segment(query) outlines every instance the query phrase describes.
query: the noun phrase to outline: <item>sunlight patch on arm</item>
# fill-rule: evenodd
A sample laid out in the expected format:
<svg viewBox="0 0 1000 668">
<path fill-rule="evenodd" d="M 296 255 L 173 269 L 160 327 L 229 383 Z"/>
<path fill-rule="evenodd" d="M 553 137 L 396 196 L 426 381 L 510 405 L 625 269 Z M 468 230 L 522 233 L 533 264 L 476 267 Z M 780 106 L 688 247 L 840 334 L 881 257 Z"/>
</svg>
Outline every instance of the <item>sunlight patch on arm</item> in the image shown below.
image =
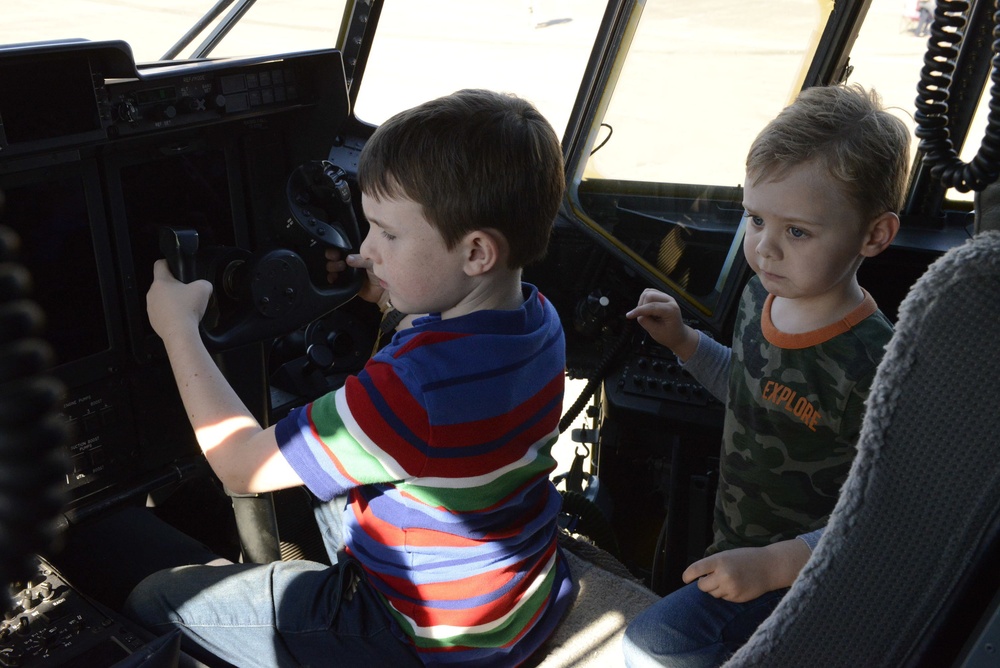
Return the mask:
<svg viewBox="0 0 1000 668">
<path fill-rule="evenodd" d="M 196 437 L 201 448 L 205 453 L 228 440 L 238 432 L 249 429 L 259 430 L 260 426 L 251 418 L 242 415 L 241 417 L 229 418 L 215 424 L 202 427 L 196 430 Z"/>
</svg>

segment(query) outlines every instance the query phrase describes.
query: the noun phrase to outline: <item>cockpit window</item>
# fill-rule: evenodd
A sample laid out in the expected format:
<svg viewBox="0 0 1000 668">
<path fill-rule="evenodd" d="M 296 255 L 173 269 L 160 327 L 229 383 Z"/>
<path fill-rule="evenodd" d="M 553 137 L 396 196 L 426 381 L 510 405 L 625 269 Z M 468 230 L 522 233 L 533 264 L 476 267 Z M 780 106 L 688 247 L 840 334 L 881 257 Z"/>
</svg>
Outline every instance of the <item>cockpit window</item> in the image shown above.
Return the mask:
<svg viewBox="0 0 1000 668">
<path fill-rule="evenodd" d="M 464 0 L 387 0 L 384 4 L 357 97 L 355 115 L 361 120 L 377 125 L 396 112 L 462 88 L 485 88 L 515 93 L 533 102 L 561 135 L 566 125 L 606 7 L 606 0 L 494 0 L 487 2 Z"/>
<path fill-rule="evenodd" d="M 239 12 L 242 5 L 247 6 L 235 26 L 211 53 L 213 57 L 268 54 L 335 47 L 344 11 L 345 0 L 259 0 L 247 3 L 236 0 L 132 0 L 125 2 L 118 0 L 3 0 L 3 20 L 0 24 L 0 44 L 8 44 L 56 39 L 123 40 L 131 46 L 138 63 L 161 60 L 196 25 L 215 8 L 219 9 L 214 20 L 206 21 L 204 29 L 172 59 L 188 58 L 230 13 Z"/>
<path fill-rule="evenodd" d="M 715 308 L 738 249 L 742 209 L 740 204 L 746 152 L 757 133 L 798 92 L 833 3 L 785 0 L 763 3 L 742 2 L 680 3 L 667 0 L 650 0 L 632 19 L 634 31 L 616 81 L 607 89 L 589 133 L 584 163 L 580 165 L 571 188 L 582 220 L 597 227 L 671 289 L 709 317 Z"/>
<path fill-rule="evenodd" d="M 649 0 L 642 12 L 615 88 L 607 92 L 606 111 L 594 136 L 596 149 L 587 164 L 587 176 L 635 181 L 733 185 L 742 183 L 745 154 L 755 134 L 796 94 L 805 68 L 810 64 L 813 41 L 826 21 L 820 3 L 783 0 L 765 3 L 679 3 L 668 0 Z"/>
</svg>

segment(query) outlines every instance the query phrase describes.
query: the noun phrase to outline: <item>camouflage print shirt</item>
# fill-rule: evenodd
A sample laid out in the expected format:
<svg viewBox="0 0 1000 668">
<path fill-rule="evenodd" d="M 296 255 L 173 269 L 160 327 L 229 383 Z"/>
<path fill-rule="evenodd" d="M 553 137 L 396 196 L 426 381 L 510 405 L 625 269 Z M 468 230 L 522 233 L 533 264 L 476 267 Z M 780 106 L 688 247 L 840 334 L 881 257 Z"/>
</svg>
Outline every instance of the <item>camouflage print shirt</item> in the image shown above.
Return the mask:
<svg viewBox="0 0 1000 668">
<path fill-rule="evenodd" d="M 866 291 L 864 302 L 841 321 L 813 332 L 791 335 L 776 330 L 770 319 L 771 298 L 755 276 L 743 292 L 735 327 L 734 343 L 727 365 L 715 365 L 715 373 L 729 373 L 719 479 L 714 520 L 714 540 L 705 554 L 738 547 L 760 546 L 795 537 L 823 527 L 836 502 L 839 490 L 849 471 L 863 417 L 864 405 L 878 364 L 892 333 L 892 326 Z M 713 356 L 703 349 L 722 346 L 703 337 L 697 353 L 684 365 L 700 380 L 698 356 Z M 703 381 L 709 389 L 721 387 L 707 377 Z"/>
</svg>

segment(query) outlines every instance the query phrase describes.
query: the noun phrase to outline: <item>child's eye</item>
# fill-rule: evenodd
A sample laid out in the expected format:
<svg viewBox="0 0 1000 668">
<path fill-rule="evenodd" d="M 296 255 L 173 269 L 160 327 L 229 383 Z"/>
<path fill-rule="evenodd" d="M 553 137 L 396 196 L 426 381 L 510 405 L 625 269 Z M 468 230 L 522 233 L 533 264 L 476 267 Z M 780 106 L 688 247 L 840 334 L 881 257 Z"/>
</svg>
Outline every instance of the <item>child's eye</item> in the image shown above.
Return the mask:
<svg viewBox="0 0 1000 668">
<path fill-rule="evenodd" d="M 791 227 L 787 229 L 789 233 L 793 238 L 799 239 L 800 238 L 804 238 L 808 236 L 807 232 L 799 228 Z"/>
<path fill-rule="evenodd" d="M 755 216 L 749 213 L 745 213 L 744 216 L 748 219 L 749 223 L 755 226 L 755 227 L 759 227 L 763 226 L 764 222 L 761 217 Z"/>
<path fill-rule="evenodd" d="M 382 229 L 381 234 L 386 240 L 393 241 L 397 236 L 389 233 Z"/>
</svg>

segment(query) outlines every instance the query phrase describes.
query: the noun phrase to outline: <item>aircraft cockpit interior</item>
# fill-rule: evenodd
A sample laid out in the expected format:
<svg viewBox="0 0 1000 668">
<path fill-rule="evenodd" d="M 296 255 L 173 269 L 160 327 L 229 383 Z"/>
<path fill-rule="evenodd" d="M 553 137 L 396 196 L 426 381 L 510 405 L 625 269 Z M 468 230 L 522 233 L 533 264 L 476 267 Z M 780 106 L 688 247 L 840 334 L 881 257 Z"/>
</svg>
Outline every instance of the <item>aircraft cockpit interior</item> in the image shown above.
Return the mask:
<svg viewBox="0 0 1000 668">
<path fill-rule="evenodd" d="M 128 8 L 103 0 L 85 22 L 72 1 L 46 15 L 17 0 L 10 29 L 0 28 L 0 528 L 0 575 L 11 584 L 0 632 L 0 665 L 26 667 L 205 666 L 181 648 L 179 634 L 158 636 L 127 618 L 120 609 L 137 578 L 187 556 L 166 553 L 144 520 L 175 533 L 179 549 L 204 547 L 231 562 L 330 561 L 312 516 L 313 498 L 301 487 L 263 494 L 234 494 L 215 477 L 191 428 L 164 346 L 148 319 L 146 297 L 161 257 L 181 281 L 207 280 L 214 288 L 200 333 L 216 365 L 263 427 L 339 387 L 365 367 L 380 339 L 381 310 L 359 296 L 365 271 L 349 268 L 329 281 L 327 253 L 356 254 L 369 230 L 357 183 L 358 159 L 367 139 L 392 113 L 464 87 L 514 91 L 533 100 L 561 136 L 567 186 L 545 258 L 524 272 L 554 306 L 566 335 L 566 384 L 553 477 L 564 503 L 560 520 L 581 578 L 594 590 L 530 667 L 620 665 L 622 629 L 637 612 L 680 586 L 680 574 L 711 543 L 725 402 L 691 376 L 676 355 L 625 317 L 646 287 L 675 296 L 686 324 L 728 347 L 742 290 L 753 273 L 743 254 L 745 153 L 756 132 L 805 87 L 857 81 L 876 88 L 912 132 L 909 179 L 899 234 L 887 251 L 861 265 L 859 280 L 891 321 L 920 319 L 907 297 L 929 269 L 994 228 L 1000 157 L 995 119 L 997 7 L 984 1 L 937 0 L 929 27 L 897 0 L 784 0 L 763 4 L 711 0 L 686 7 L 656 0 L 413 1 L 183 0 L 171 8 Z M 900 630 L 900 645 L 861 648 L 876 666 L 985 666 L 995 659 L 1000 580 L 985 564 L 999 552 L 1000 492 L 990 493 L 963 538 L 977 556 L 923 622 L 927 634 Z M 964 340 L 978 341 L 974 388 L 1000 376 L 996 343 L 957 329 L 956 361 Z M 738 655 L 730 665 L 784 665 L 775 621 L 750 643 L 764 655 Z M 984 434 L 996 427 L 996 400 L 978 397 Z M 976 277 L 988 298 L 998 281 L 996 272 Z M 1000 471 L 996 454 L 977 466 Z M 981 447 L 973 438 L 941 448 Z M 836 535 L 850 536 L 838 514 Z M 853 469 L 848 489 L 860 493 Z"/>
</svg>

